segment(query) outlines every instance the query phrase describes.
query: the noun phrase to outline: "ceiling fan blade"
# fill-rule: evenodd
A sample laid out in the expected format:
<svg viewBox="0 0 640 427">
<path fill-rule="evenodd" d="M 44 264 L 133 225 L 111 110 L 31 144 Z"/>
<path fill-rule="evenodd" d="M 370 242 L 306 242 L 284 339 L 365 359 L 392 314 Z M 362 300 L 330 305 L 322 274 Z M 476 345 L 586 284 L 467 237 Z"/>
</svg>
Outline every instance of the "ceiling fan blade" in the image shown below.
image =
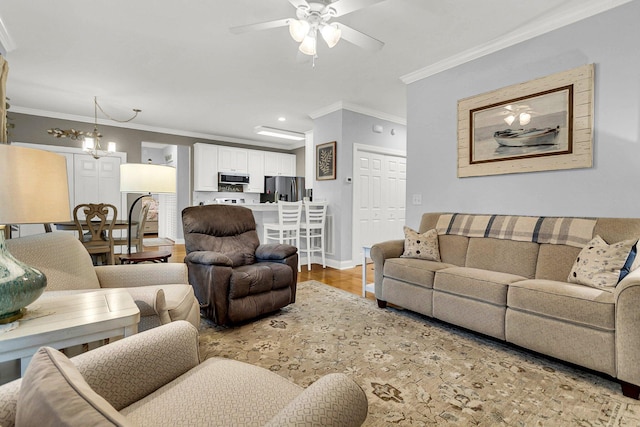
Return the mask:
<svg viewBox="0 0 640 427">
<path fill-rule="evenodd" d="M 297 9 L 302 6 L 303 7 L 307 8 L 305 9 L 310 9 L 310 7 L 309 3 L 305 0 L 289 0 L 290 3 Z"/>
<path fill-rule="evenodd" d="M 274 28 L 283 27 L 289 25 L 291 18 L 283 19 L 265 22 L 233 27 L 229 29 L 231 33 L 235 34 L 239 34 L 247 32 L 254 31 L 270 29 Z"/>
<path fill-rule="evenodd" d="M 347 41 L 364 49 L 372 51 L 380 50 L 384 45 L 384 43 L 374 38 L 341 23 L 335 23 L 341 31 L 341 38 Z"/>
<path fill-rule="evenodd" d="M 333 9 L 336 13 L 331 15 L 337 17 L 338 17 L 352 12 L 372 5 L 380 2 L 385 0 L 338 0 L 332 3 L 331 3 L 326 6 L 325 10 Z M 292 2 L 293 4 L 293 0 L 289 0 Z"/>
</svg>

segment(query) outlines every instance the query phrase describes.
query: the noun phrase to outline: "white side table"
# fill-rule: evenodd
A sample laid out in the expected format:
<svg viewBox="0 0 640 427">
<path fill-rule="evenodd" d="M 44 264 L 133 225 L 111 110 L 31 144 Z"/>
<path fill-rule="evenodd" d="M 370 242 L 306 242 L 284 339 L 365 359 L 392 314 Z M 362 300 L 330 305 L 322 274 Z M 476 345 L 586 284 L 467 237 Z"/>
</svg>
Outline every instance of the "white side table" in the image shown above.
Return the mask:
<svg viewBox="0 0 640 427">
<path fill-rule="evenodd" d="M 367 281 L 367 258 L 370 258 L 370 254 L 371 246 L 363 246 L 362 272 L 362 296 L 366 298 L 366 292 L 375 293 L 375 286 L 373 282 L 369 283 Z"/>
<path fill-rule="evenodd" d="M 138 324 L 140 319 L 140 312 L 131 295 L 125 289 L 99 289 L 99 290 L 77 293 L 73 291 L 46 292 L 38 299 L 28 306 L 25 317 L 15 322 L 17 327 L 0 333 L 0 362 L 21 359 L 21 375 L 23 375 L 33 355 L 42 345 L 60 349 L 118 336 L 127 336 L 137 333 Z"/>
</svg>

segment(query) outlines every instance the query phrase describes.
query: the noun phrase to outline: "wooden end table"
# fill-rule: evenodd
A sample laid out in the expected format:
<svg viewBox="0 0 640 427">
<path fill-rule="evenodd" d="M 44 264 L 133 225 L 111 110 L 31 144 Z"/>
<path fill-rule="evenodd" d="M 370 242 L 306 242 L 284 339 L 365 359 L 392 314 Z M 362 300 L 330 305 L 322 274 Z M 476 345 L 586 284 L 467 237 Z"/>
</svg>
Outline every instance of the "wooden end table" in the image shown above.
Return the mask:
<svg viewBox="0 0 640 427">
<path fill-rule="evenodd" d="M 168 258 L 172 255 L 170 251 L 164 250 L 158 251 L 146 251 L 120 255 L 119 258 L 122 264 L 135 264 L 143 262 L 157 262 L 166 263 L 168 262 Z"/>
<path fill-rule="evenodd" d="M 58 291 L 46 292 L 28 307 L 25 317 L 17 321 L 14 328 L 0 333 L 0 362 L 21 359 L 21 375 L 23 375 L 33 355 L 42 345 L 60 349 L 118 336 L 128 336 L 137 333 L 140 312 L 131 295 L 125 289 L 97 289 L 88 291 Z"/>
</svg>

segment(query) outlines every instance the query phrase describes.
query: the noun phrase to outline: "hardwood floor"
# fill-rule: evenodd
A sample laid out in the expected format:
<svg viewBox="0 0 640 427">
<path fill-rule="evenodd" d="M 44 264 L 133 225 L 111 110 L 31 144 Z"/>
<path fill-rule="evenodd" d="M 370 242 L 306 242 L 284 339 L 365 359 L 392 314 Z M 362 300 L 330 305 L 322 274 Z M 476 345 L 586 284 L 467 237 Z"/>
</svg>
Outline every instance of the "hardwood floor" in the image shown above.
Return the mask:
<svg viewBox="0 0 640 427">
<path fill-rule="evenodd" d="M 311 270 L 308 270 L 306 265 L 301 266 L 301 272 L 298 273 L 298 282 L 312 280 L 316 280 L 343 290 L 359 295 L 361 295 L 362 289 L 362 274 L 360 265 L 352 269 L 340 270 L 328 267 L 323 269 L 321 264 L 311 264 Z M 176 244 L 171 247 L 172 255 L 169 259 L 169 262 L 183 262 L 186 253 L 184 245 L 180 244 Z M 367 264 L 367 275 L 369 283 L 373 281 L 373 263 Z M 164 246 L 160 247 L 145 246 L 145 251 L 158 250 L 161 248 L 169 248 Z M 373 294 L 367 292 L 367 298 L 371 299 L 375 299 Z"/>
</svg>

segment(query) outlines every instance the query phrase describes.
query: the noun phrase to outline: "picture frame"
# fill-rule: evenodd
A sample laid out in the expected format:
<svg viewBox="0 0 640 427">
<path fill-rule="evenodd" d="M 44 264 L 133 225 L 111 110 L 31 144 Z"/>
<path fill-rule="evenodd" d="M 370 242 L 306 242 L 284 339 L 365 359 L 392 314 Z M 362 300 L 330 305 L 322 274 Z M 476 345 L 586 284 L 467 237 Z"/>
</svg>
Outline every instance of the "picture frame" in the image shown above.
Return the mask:
<svg viewBox="0 0 640 427">
<path fill-rule="evenodd" d="M 482 94 L 458 101 L 458 177 L 466 177 L 593 167 L 593 103 L 594 65 L 588 64 L 577 68 Z"/>
<path fill-rule="evenodd" d="M 336 180 L 336 141 L 316 145 L 316 180 L 320 181 L 323 180 Z"/>
</svg>

